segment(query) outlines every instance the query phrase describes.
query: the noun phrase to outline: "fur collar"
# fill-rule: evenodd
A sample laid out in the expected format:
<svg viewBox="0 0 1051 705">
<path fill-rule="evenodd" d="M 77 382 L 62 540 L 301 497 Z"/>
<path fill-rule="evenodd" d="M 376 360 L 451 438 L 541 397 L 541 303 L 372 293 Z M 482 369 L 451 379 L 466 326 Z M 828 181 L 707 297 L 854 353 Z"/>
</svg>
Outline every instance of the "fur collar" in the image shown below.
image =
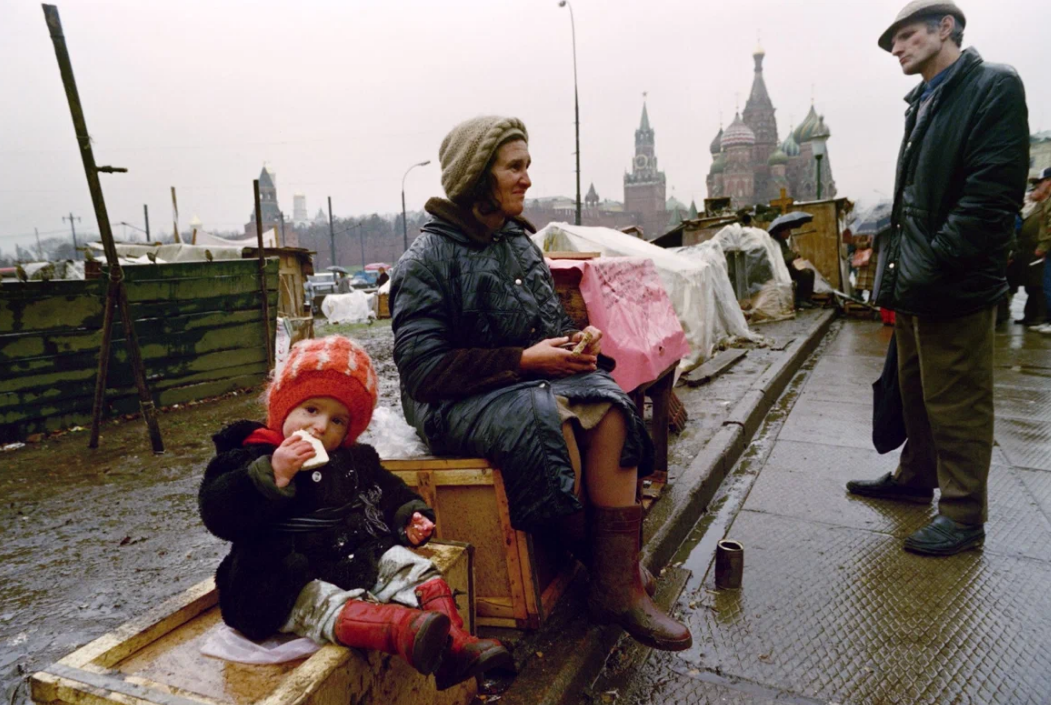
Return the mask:
<svg viewBox="0 0 1051 705">
<path fill-rule="evenodd" d="M 478 220 L 470 210 L 466 209 L 447 199 L 432 197 L 425 203 L 425 211 L 436 218 L 440 219 L 456 227 L 476 245 L 483 247 L 492 242 L 493 234 L 487 227 Z M 511 222 L 530 233 L 535 233 L 536 229 L 527 219 L 520 217 L 512 217 L 506 222 L 502 229 L 506 229 Z"/>
</svg>

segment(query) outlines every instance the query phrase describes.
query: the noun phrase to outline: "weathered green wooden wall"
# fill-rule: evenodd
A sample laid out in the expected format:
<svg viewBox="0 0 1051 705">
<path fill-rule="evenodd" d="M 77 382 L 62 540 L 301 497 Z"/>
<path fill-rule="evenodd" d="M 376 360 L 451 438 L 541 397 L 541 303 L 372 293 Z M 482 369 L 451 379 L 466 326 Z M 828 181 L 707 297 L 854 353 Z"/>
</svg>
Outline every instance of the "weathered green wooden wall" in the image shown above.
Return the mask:
<svg viewBox="0 0 1051 705">
<path fill-rule="evenodd" d="M 159 407 L 213 396 L 262 382 L 269 372 L 256 259 L 129 266 L 124 268 L 128 296 L 146 369 L 148 385 Z M 20 439 L 33 433 L 90 424 L 108 278 L 90 280 L 15 283 L 0 285 L 0 443 Z M 138 399 L 126 351 L 123 327 L 118 316 L 114 326 L 106 397 L 108 415 L 138 412 Z M 278 259 L 267 259 L 267 279 L 271 320 L 269 345 L 273 347 L 278 295 Z"/>
</svg>

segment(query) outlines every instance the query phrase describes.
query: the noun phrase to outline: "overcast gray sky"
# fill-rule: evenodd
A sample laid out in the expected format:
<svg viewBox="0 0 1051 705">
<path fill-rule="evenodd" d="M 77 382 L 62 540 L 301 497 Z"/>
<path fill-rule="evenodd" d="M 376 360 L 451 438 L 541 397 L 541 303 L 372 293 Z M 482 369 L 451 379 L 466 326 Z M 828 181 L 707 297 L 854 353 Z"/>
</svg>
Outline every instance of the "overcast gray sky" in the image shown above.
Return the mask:
<svg viewBox="0 0 1051 705">
<path fill-rule="evenodd" d="M 406 184 L 409 210 L 441 192 L 436 152 L 442 136 L 460 119 L 488 113 L 517 115 L 529 126 L 533 159 L 531 196 L 574 195 L 573 71 L 569 12 L 554 0 L 167 0 L 60 0 L 59 7 L 98 163 L 128 167 L 127 175 L 102 175 L 110 220 L 142 224 L 142 204 L 149 203 L 151 227 L 171 232 L 170 186 L 177 186 L 182 227 L 196 214 L 209 230 L 240 229 L 252 210 L 251 182 L 266 160 L 276 172 L 281 208 L 291 215 L 293 191 L 305 192 L 311 216 L 331 195 L 336 216 L 400 211 L 400 182 L 406 167 L 429 157 L 433 164 L 414 171 Z M 840 195 L 869 202 L 890 193 L 906 93 L 915 83 L 875 41 L 903 5 L 903 0 L 718 0 L 574 0 L 580 99 L 583 188 L 593 181 L 601 197 L 621 200 L 644 92 L 670 194 L 685 202 L 705 197 L 710 141 L 748 97 L 758 33 L 766 53 L 765 79 L 777 112 L 780 137 L 806 114 L 812 98 L 832 131 L 829 152 Z M 39 1 L 0 0 L 0 250 L 33 243 L 33 227 L 48 235 L 69 232 L 61 217 L 71 211 L 84 219 L 77 230 L 98 232 L 54 53 Z M 1031 130 L 1051 129 L 1051 3 L 1035 0 L 961 0 L 968 19 L 964 46 L 975 45 L 987 60 L 1013 64 L 1027 83 Z"/>
</svg>

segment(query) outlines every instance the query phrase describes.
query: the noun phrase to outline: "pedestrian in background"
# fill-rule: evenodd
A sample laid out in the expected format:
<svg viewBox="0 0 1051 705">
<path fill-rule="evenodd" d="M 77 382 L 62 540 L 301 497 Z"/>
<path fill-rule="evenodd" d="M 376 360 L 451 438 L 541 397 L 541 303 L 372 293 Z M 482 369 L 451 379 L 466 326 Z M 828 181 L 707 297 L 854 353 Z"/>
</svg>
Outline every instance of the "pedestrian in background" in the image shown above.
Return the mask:
<svg viewBox="0 0 1051 705">
<path fill-rule="evenodd" d="M 1012 289 L 1023 286 L 1027 295 L 1023 319 L 1014 321 L 1039 331 L 1051 333 L 1043 283 L 1045 273 L 1044 256 L 1049 247 L 1051 236 L 1048 232 L 1047 221 L 1049 216 L 1048 197 L 1051 192 L 1051 177 L 1043 179 L 1043 175 L 1030 181 L 1034 186 L 1026 198 L 1021 214 L 1017 250 L 1008 268 L 1008 281 Z"/>
<path fill-rule="evenodd" d="M 993 443 L 993 338 L 997 302 L 1007 293 L 1007 256 L 1016 214 L 1021 208 L 1028 168 L 1027 109 L 1022 81 L 1010 66 L 985 63 L 974 47 L 960 51 L 966 17 L 954 3 L 918 0 L 907 5 L 878 40 L 879 46 L 897 59 L 906 75 L 921 75 L 924 81 L 908 94 L 905 132 L 898 159 L 891 230 L 878 239 L 880 250 L 874 293 L 875 304 L 895 310 L 899 379 L 908 439 L 896 471 L 873 481 L 851 481 L 846 486 L 853 495 L 929 504 L 937 487 L 941 491 L 936 519 L 904 540 L 905 550 L 927 555 L 949 555 L 983 545 L 987 512 L 987 483 Z"/>
<path fill-rule="evenodd" d="M 1051 167 L 1043 169 L 1036 178 L 1029 180 L 1033 187 L 1028 196 L 1022 213 L 1023 219 L 1023 234 L 1030 232 L 1035 243 L 1034 257 L 1042 263 L 1031 268 L 1040 270 L 1040 285 L 1036 287 L 1031 295 L 1039 299 L 1043 307 L 1044 317 L 1034 329 L 1041 333 L 1051 335 L 1051 270 L 1044 261 L 1051 248 Z"/>
</svg>

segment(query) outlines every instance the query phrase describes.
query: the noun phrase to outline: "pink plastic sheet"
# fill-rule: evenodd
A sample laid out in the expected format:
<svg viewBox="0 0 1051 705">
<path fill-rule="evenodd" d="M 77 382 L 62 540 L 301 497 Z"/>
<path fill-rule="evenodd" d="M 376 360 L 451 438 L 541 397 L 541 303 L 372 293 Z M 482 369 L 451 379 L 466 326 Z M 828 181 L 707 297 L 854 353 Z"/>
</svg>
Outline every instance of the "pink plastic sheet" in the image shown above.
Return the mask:
<svg viewBox="0 0 1051 705">
<path fill-rule="evenodd" d="M 652 261 L 641 257 L 600 257 L 589 260 L 546 260 L 553 271 L 577 270 L 581 273 L 580 290 L 587 308 L 590 324 L 603 331 L 602 352 L 616 360 L 617 365 L 611 376 L 624 390 L 630 392 L 641 384 L 654 380 L 665 370 L 690 352 L 684 332 Z"/>
</svg>

